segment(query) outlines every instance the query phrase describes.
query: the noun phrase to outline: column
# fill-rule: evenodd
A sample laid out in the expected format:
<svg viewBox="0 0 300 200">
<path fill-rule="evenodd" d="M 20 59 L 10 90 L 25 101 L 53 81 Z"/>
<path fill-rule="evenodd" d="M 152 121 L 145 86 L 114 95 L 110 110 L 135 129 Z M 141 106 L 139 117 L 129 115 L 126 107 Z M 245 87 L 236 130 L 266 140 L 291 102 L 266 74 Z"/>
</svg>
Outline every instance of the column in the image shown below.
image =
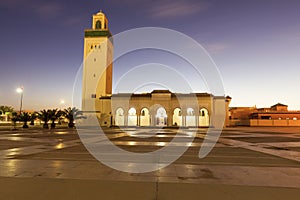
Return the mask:
<svg viewBox="0 0 300 200">
<path fill-rule="evenodd" d="M 137 126 L 140 126 L 140 114 L 137 114 Z"/>
</svg>

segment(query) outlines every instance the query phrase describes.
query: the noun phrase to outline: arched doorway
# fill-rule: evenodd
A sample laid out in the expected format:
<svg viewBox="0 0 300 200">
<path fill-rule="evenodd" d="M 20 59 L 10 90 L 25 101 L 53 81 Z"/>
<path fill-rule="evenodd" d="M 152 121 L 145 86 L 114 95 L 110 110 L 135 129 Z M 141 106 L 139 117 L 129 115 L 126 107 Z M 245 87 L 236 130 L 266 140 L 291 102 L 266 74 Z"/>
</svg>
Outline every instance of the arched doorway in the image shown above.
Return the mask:
<svg viewBox="0 0 300 200">
<path fill-rule="evenodd" d="M 186 126 L 196 126 L 196 120 L 195 113 L 193 108 L 189 108 L 187 109 L 186 122 Z"/>
<path fill-rule="evenodd" d="M 161 107 L 157 109 L 156 116 L 156 126 L 166 126 L 167 124 L 167 117 L 166 110 L 162 107 Z"/>
<path fill-rule="evenodd" d="M 136 110 L 135 108 L 131 108 L 130 110 L 129 108 L 128 115 L 128 126 L 137 126 L 137 117 Z"/>
<path fill-rule="evenodd" d="M 140 126 L 150 126 L 150 119 L 149 110 L 147 108 L 143 108 L 141 111 L 140 118 Z"/>
<path fill-rule="evenodd" d="M 199 126 L 205 127 L 209 127 L 210 123 L 210 120 L 208 110 L 206 108 L 202 108 L 201 110 L 200 108 L 199 117 Z"/>
<path fill-rule="evenodd" d="M 116 111 L 115 116 L 115 125 L 118 126 L 122 126 L 126 125 L 124 123 L 124 110 L 122 108 L 118 108 Z"/>
<path fill-rule="evenodd" d="M 181 110 L 180 108 L 176 108 L 173 113 L 173 125 L 178 126 L 182 126 L 182 115 Z"/>
</svg>

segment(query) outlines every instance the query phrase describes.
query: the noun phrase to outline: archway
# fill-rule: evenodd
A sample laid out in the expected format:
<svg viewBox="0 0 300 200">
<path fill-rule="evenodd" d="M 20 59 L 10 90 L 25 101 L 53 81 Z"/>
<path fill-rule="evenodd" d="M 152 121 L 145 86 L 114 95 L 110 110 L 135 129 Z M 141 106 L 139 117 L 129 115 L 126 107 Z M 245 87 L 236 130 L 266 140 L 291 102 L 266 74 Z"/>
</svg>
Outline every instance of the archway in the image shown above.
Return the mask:
<svg viewBox="0 0 300 200">
<path fill-rule="evenodd" d="M 140 126 L 150 126 L 150 119 L 149 110 L 147 108 L 143 108 L 141 111 L 140 118 Z"/>
<path fill-rule="evenodd" d="M 101 21 L 99 19 L 96 23 L 96 29 L 101 29 L 102 28 Z"/>
<path fill-rule="evenodd" d="M 201 110 L 200 108 L 199 117 L 199 126 L 205 127 L 209 127 L 210 123 L 210 119 L 208 111 L 206 108 L 202 108 Z"/>
<path fill-rule="evenodd" d="M 195 113 L 193 108 L 189 108 L 187 109 L 186 122 L 186 126 L 196 126 L 196 120 Z"/>
<path fill-rule="evenodd" d="M 129 108 L 128 115 L 128 126 L 137 126 L 137 117 L 136 110 L 135 108 L 131 108 L 130 110 Z"/>
<path fill-rule="evenodd" d="M 182 115 L 181 110 L 180 108 L 176 108 L 173 113 L 173 125 L 178 126 L 182 126 Z"/>
<path fill-rule="evenodd" d="M 161 107 L 157 109 L 156 116 L 156 126 L 166 126 L 167 124 L 167 117 L 166 110 L 162 107 Z"/>
<path fill-rule="evenodd" d="M 126 125 L 124 123 L 124 110 L 122 108 L 118 108 L 116 111 L 115 118 L 115 125 L 118 126 L 122 126 Z"/>
</svg>

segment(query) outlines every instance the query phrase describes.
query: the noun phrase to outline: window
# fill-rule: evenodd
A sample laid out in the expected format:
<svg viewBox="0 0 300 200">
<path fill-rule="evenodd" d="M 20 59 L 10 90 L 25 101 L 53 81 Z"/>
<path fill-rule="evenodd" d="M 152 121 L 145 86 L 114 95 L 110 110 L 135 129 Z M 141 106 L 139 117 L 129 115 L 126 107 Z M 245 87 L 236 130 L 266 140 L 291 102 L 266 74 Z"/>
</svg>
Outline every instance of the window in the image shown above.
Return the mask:
<svg viewBox="0 0 300 200">
<path fill-rule="evenodd" d="M 96 98 L 96 94 L 92 94 L 91 97 L 92 98 Z"/>
<path fill-rule="evenodd" d="M 261 116 L 261 119 L 271 119 L 271 116 Z"/>
<path fill-rule="evenodd" d="M 297 117 L 294 117 L 293 120 L 297 120 Z"/>
<path fill-rule="evenodd" d="M 98 20 L 96 23 L 96 29 L 101 29 L 101 21 Z"/>
<path fill-rule="evenodd" d="M 143 110 L 142 109 L 141 116 L 145 116 L 145 111 Z"/>
</svg>

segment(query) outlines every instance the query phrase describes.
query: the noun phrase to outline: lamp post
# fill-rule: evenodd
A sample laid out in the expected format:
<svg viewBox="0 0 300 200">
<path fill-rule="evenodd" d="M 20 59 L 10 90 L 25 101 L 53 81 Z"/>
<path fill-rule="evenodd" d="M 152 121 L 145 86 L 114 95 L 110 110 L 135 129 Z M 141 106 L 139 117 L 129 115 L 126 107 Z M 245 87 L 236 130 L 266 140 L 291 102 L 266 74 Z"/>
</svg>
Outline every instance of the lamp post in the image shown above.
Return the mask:
<svg viewBox="0 0 300 200">
<path fill-rule="evenodd" d="M 18 87 L 16 91 L 21 94 L 20 107 L 20 115 L 22 111 L 23 98 L 23 94 L 24 88 L 23 87 L 19 87 L 19 89 Z"/>
<path fill-rule="evenodd" d="M 66 102 L 64 100 L 60 100 L 60 112 L 62 112 L 62 105 Z M 58 124 L 61 125 L 61 115 L 59 118 Z"/>
</svg>

